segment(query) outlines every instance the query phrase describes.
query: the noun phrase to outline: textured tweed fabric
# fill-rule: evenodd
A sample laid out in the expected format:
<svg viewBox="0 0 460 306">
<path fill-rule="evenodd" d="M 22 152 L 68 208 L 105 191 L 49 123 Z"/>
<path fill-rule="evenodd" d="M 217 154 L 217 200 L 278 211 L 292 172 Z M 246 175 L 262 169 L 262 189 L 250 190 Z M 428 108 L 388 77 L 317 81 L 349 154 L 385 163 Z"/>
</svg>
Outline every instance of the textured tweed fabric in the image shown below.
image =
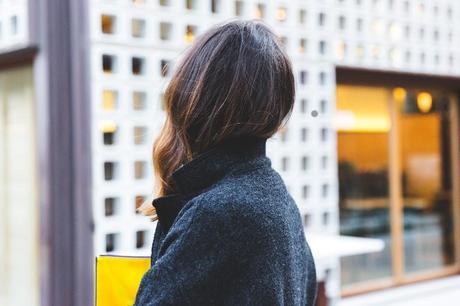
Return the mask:
<svg viewBox="0 0 460 306">
<path fill-rule="evenodd" d="M 271 166 L 271 161 L 266 155 L 266 139 L 251 137 L 239 137 L 226 140 L 178 168 L 172 176 L 175 193 L 153 199 L 153 204 L 157 211 L 159 218 L 152 247 L 152 266 L 143 277 L 137 293 L 135 305 L 314 305 L 317 290 L 315 265 L 305 237 L 300 214 L 281 177 Z"/>
</svg>

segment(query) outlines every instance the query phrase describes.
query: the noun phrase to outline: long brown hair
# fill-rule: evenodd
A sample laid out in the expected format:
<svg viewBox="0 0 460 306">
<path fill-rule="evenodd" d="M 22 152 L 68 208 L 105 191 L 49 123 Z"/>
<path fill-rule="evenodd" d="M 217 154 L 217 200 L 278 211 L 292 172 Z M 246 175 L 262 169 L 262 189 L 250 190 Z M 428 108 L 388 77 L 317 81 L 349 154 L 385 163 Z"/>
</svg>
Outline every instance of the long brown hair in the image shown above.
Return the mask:
<svg viewBox="0 0 460 306">
<path fill-rule="evenodd" d="M 198 38 L 184 56 L 167 87 L 164 97 L 166 120 L 159 135 L 154 142 L 153 155 L 153 162 L 156 179 L 156 196 L 163 196 L 173 192 L 171 175 L 178 167 L 227 138 L 241 136 L 255 136 L 269 138 L 284 124 L 293 107 L 295 92 L 294 78 L 290 62 L 277 36 L 265 25 L 259 21 L 232 21 L 213 27 Z M 143 214 L 156 219 L 156 212 L 150 202 L 146 202 L 139 209 Z"/>
</svg>

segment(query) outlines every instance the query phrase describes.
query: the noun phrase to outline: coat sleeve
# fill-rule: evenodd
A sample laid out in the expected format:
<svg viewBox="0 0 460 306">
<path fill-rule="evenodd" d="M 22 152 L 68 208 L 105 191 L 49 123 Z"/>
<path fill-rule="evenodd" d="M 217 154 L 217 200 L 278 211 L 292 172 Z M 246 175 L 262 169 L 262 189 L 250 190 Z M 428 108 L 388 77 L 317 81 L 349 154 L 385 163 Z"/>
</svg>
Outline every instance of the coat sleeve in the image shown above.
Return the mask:
<svg viewBox="0 0 460 306">
<path fill-rule="evenodd" d="M 233 233 L 237 232 L 230 229 L 228 224 L 236 224 L 232 217 L 215 209 L 209 209 L 209 205 L 205 206 L 195 203 L 183 213 L 179 215 L 177 220 L 166 236 L 160 249 L 157 261 L 143 277 L 137 294 L 135 306 L 154 305 L 193 305 L 213 303 L 218 288 L 222 289 L 222 282 L 232 273 L 230 265 L 226 264 L 230 258 L 236 256 L 235 252 L 238 248 L 239 242 L 233 239 Z"/>
</svg>

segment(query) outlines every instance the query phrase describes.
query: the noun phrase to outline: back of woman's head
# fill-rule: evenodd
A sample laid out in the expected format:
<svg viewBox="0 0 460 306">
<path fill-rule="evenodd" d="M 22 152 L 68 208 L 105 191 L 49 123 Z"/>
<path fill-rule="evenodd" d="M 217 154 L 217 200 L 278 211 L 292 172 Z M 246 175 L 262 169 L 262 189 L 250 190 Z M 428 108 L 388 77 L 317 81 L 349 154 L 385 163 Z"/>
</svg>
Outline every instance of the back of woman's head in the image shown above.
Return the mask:
<svg viewBox="0 0 460 306">
<path fill-rule="evenodd" d="M 166 114 L 166 122 L 154 144 L 153 157 L 157 188 L 157 197 L 173 192 L 170 177 L 173 171 L 183 164 L 227 138 L 242 136 L 253 136 L 268 138 L 275 134 L 292 110 L 295 92 L 294 79 L 290 62 L 282 48 L 278 38 L 267 26 L 257 21 L 232 21 L 212 28 L 197 39 L 185 55 L 176 70 L 165 92 L 164 99 Z M 143 205 L 142 212 L 148 215 L 155 215 L 153 207 Z"/>
</svg>

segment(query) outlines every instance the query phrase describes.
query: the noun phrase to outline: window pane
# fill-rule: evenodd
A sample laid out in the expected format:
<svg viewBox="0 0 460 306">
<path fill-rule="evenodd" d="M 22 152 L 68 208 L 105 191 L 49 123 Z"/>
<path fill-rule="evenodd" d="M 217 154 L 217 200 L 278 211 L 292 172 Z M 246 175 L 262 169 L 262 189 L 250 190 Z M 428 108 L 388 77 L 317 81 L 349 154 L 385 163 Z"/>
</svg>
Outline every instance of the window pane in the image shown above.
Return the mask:
<svg viewBox="0 0 460 306">
<path fill-rule="evenodd" d="M 434 269 L 449 265 L 454 262 L 453 219 L 452 221 L 452 197 L 450 151 L 450 128 L 448 100 L 426 92 L 409 93 L 399 108 L 399 115 L 401 158 L 401 176 L 404 211 L 404 252 L 405 272 L 410 274 L 418 271 Z"/>
<path fill-rule="evenodd" d="M 390 225 L 390 212 L 388 172 L 389 163 L 388 146 L 390 123 L 388 107 L 389 91 L 384 89 L 361 87 L 338 86 L 337 93 L 337 115 L 335 123 L 338 131 L 337 140 L 338 144 L 340 228 L 341 234 L 360 237 L 377 238 L 383 240 L 385 246 L 383 252 L 345 257 L 341 260 L 342 269 L 341 273 L 342 281 L 342 286 L 346 287 L 353 284 L 390 277 L 392 272 Z"/>
</svg>

